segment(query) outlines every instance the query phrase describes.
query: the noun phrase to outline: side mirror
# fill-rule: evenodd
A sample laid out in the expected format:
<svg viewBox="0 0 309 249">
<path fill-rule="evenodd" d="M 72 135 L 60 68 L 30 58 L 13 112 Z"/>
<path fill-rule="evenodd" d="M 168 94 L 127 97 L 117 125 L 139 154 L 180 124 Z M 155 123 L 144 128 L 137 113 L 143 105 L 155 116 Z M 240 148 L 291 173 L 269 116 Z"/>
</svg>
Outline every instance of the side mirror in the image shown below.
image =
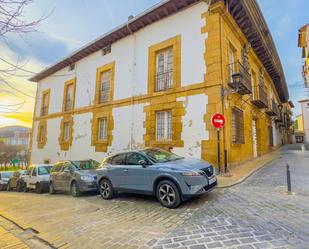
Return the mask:
<svg viewBox="0 0 309 249">
<path fill-rule="evenodd" d="M 137 163 L 140 165 L 144 168 L 146 168 L 147 164 L 148 163 L 144 160 L 141 160 Z"/>
</svg>

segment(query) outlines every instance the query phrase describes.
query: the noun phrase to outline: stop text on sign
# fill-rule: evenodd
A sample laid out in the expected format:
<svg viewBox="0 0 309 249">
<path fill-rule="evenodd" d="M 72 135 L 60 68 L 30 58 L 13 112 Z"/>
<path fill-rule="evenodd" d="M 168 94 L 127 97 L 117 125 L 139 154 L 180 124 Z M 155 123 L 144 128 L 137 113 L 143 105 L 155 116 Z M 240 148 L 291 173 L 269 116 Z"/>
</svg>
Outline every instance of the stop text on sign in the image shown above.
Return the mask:
<svg viewBox="0 0 309 249">
<path fill-rule="evenodd" d="M 216 129 L 220 129 L 224 127 L 225 123 L 225 117 L 221 114 L 217 113 L 213 115 L 211 119 L 212 124 Z"/>
</svg>

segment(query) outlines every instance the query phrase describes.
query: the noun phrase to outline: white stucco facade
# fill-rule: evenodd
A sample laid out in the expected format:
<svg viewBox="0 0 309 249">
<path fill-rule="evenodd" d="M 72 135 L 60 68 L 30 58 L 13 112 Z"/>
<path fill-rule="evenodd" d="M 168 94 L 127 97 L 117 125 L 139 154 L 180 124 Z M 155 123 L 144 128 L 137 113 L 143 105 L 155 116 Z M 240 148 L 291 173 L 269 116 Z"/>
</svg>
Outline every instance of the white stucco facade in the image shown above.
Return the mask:
<svg viewBox="0 0 309 249">
<path fill-rule="evenodd" d="M 52 163 L 59 160 L 92 158 L 101 161 L 107 154 L 114 153 L 118 151 L 143 147 L 145 131 L 144 125 L 145 119 L 144 107 L 148 103 L 130 105 L 113 108 L 112 113 L 114 122 L 113 137 L 112 143 L 106 152 L 95 152 L 95 147 L 91 145 L 92 120 L 93 116 L 92 112 L 73 115 L 73 141 L 68 151 L 62 151 L 59 144 L 61 117 L 56 116 L 63 111 L 64 83 L 76 77 L 75 104 L 75 110 L 86 108 L 94 104 L 96 83 L 96 70 L 104 65 L 115 62 L 115 72 L 113 98 L 116 102 L 127 98 L 148 94 L 148 57 L 149 47 L 153 45 L 177 36 L 181 36 L 181 83 L 181 87 L 204 82 L 204 76 L 206 72 L 205 58 L 204 58 L 206 34 L 201 34 L 201 29 L 205 24 L 205 20 L 200 16 L 207 11 L 208 6 L 204 1 L 152 24 L 143 29 L 112 44 L 110 53 L 103 56 L 101 51 L 96 52 L 75 63 L 75 68 L 71 71 L 66 67 L 42 80 L 38 84 L 37 102 L 35 116 L 40 118 L 42 101 L 42 95 L 45 90 L 50 89 L 50 98 L 48 114 L 52 117 L 47 119 L 47 138 L 45 148 L 38 148 L 37 144 L 38 136 L 38 121 L 34 122 L 32 145 L 32 163 L 38 163 L 49 159 Z M 188 97 L 185 101 L 186 114 L 183 118 L 183 130 L 182 135 L 184 142 L 184 148 L 177 149 L 178 153 L 185 156 L 201 157 L 201 151 L 200 144 L 202 139 L 207 139 L 207 132 L 203 118 L 207 105 L 207 94 Z M 196 105 L 204 107 L 197 110 Z M 191 132 L 193 126 L 195 133 Z"/>
</svg>

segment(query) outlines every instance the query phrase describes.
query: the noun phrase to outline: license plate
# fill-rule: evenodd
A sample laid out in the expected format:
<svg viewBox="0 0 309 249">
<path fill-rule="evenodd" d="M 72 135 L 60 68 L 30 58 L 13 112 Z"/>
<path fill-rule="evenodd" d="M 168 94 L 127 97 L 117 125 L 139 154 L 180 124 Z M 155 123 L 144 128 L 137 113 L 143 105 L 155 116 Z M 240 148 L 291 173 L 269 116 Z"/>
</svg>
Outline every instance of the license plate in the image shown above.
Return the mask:
<svg viewBox="0 0 309 249">
<path fill-rule="evenodd" d="M 209 179 L 209 185 L 214 184 L 212 183 L 216 182 L 216 177 Z"/>
</svg>

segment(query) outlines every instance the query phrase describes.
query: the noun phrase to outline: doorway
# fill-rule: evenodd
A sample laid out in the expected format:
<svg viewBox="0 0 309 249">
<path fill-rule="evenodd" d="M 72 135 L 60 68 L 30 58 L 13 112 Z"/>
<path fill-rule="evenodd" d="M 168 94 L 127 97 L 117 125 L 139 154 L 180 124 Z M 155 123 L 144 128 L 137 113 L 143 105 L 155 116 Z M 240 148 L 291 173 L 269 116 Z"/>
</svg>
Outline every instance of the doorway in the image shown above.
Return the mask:
<svg viewBox="0 0 309 249">
<path fill-rule="evenodd" d="M 253 147 L 253 154 L 254 158 L 258 157 L 257 142 L 257 133 L 256 120 L 253 119 L 252 122 L 252 131 Z"/>
</svg>

